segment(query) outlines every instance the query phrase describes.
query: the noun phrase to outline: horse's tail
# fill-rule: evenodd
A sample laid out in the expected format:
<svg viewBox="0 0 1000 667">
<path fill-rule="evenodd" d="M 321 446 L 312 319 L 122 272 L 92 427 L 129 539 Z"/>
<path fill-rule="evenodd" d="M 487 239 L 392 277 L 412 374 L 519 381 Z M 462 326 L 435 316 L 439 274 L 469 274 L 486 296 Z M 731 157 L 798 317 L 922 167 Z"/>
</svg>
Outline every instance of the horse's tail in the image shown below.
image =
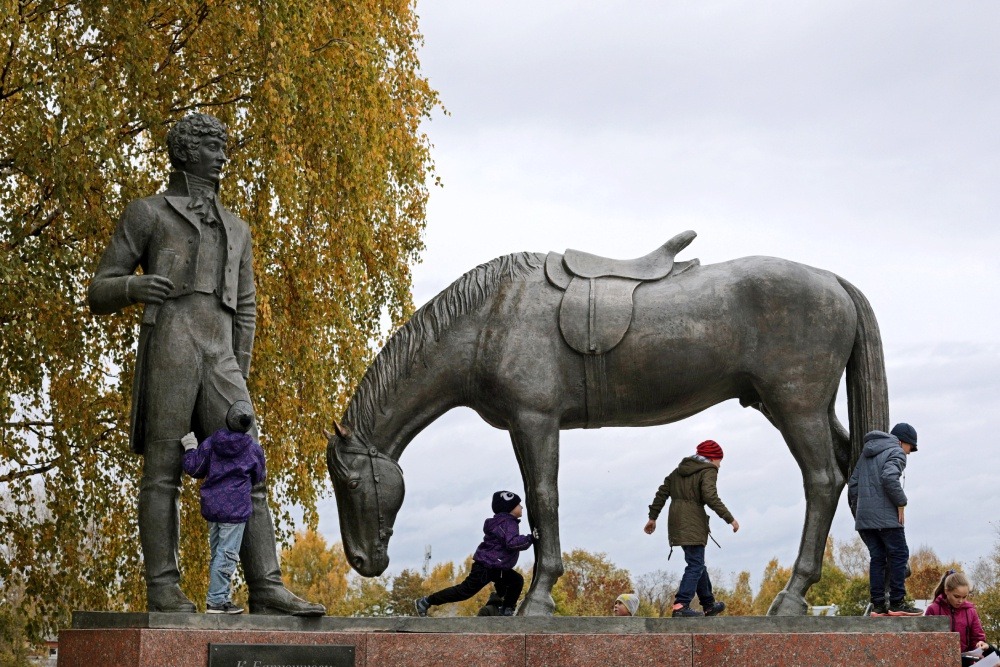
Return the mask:
<svg viewBox="0 0 1000 667">
<path fill-rule="evenodd" d="M 850 476 L 862 452 L 864 435 L 873 430 L 888 430 L 889 415 L 888 394 L 883 347 L 879 327 L 870 303 L 861 291 L 849 282 L 838 276 L 838 281 L 853 301 L 858 317 L 854 345 L 847 363 L 846 374 L 849 426 L 849 455 L 846 468 L 842 470 L 846 478 Z"/>
</svg>

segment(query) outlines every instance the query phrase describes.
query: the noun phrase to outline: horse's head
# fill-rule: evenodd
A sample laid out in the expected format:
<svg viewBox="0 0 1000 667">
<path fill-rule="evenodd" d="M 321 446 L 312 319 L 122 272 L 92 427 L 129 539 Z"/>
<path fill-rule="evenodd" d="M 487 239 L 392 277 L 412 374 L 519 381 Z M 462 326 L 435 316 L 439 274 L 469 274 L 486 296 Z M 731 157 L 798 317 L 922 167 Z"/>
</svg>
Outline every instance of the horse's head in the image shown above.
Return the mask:
<svg viewBox="0 0 1000 667">
<path fill-rule="evenodd" d="M 323 432 L 328 436 L 327 462 L 336 497 L 343 544 L 349 564 L 360 574 L 367 577 L 378 576 L 387 568 L 389 560 L 387 552 L 388 541 L 393 532 L 393 524 L 404 497 L 404 485 L 402 471 L 396 461 L 363 442 L 347 427 L 334 423 L 334 434 Z"/>
</svg>

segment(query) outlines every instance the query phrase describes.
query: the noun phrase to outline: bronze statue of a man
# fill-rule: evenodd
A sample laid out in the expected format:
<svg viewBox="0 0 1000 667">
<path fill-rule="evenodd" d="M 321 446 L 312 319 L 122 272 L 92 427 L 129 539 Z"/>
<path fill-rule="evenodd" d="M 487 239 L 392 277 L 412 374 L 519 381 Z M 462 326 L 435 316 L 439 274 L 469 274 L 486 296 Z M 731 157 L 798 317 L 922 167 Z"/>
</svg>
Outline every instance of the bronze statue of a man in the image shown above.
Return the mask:
<svg viewBox="0 0 1000 667">
<path fill-rule="evenodd" d="M 219 203 L 217 197 L 222 170 L 226 162 L 227 129 L 216 117 L 193 113 L 173 125 L 167 139 L 172 171 L 166 191 L 128 204 L 103 255 L 89 289 L 89 305 L 94 314 L 113 313 L 135 303 L 144 304 L 132 394 L 130 441 L 134 451 L 144 456 L 138 508 L 140 536 L 145 565 L 149 612 L 195 612 L 195 606 L 179 588 L 179 499 L 183 449 L 179 440 L 192 429 L 201 440 L 225 425 L 226 410 L 237 400 L 250 401 L 247 385 L 255 329 L 256 307 L 251 241 L 248 225 Z M 282 583 L 265 483 L 261 481 L 252 490 L 253 513 L 246 526 L 240 556 L 248 586 L 250 613 L 323 615 L 326 608 L 295 597 Z"/>
</svg>

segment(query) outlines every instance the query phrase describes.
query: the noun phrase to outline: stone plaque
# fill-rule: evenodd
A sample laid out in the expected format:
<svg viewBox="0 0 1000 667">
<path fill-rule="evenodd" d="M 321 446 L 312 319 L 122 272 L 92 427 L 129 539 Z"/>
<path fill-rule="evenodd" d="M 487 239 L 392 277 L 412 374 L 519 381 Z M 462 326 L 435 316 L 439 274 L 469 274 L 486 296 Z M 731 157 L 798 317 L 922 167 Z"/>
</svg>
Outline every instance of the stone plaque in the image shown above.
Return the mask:
<svg viewBox="0 0 1000 667">
<path fill-rule="evenodd" d="M 342 645 L 247 644 L 209 644 L 209 667 L 355 667 L 355 647 Z"/>
</svg>

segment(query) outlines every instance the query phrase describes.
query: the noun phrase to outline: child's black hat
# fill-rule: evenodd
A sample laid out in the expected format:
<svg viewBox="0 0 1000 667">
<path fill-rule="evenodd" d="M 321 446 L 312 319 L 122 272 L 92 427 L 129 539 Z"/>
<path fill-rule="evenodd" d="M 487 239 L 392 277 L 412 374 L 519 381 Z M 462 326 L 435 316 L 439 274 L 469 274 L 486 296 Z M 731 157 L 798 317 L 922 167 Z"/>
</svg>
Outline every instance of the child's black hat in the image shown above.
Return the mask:
<svg viewBox="0 0 1000 667">
<path fill-rule="evenodd" d="M 515 493 L 508 491 L 498 491 L 493 494 L 492 503 L 492 509 L 494 513 L 509 513 L 521 503 L 521 498 Z"/>
<path fill-rule="evenodd" d="M 907 423 L 898 423 L 891 429 L 891 434 L 897 437 L 902 442 L 909 443 L 912 447 L 912 451 L 917 451 L 917 433 L 914 427 Z"/>
</svg>

